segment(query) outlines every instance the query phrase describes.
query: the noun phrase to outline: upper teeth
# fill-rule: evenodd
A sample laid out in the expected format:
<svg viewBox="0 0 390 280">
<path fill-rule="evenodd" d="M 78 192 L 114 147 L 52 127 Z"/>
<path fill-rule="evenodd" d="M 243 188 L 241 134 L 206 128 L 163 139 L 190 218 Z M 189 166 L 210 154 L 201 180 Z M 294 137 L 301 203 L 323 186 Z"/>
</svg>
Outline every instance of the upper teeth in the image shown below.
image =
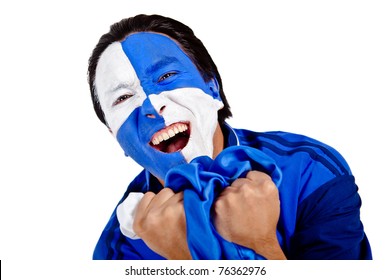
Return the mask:
<svg viewBox="0 0 390 280">
<path fill-rule="evenodd" d="M 160 144 L 163 141 L 165 141 L 175 136 L 175 135 L 185 131 L 189 128 L 188 127 L 186 124 L 182 124 L 176 123 L 178 124 L 174 124 L 158 132 L 153 136 L 152 141 L 153 144 L 156 145 Z"/>
</svg>

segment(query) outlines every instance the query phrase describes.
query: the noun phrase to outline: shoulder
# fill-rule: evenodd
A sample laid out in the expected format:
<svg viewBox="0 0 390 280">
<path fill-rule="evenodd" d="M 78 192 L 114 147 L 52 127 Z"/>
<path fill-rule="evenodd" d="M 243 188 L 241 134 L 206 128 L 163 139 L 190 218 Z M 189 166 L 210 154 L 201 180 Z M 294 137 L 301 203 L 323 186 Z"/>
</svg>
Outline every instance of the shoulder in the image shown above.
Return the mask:
<svg viewBox="0 0 390 280">
<path fill-rule="evenodd" d="M 320 169 L 329 172 L 335 176 L 335 177 L 343 175 L 351 175 L 351 171 L 347 162 L 341 154 L 334 148 L 318 140 L 304 135 L 293 133 L 280 131 L 260 132 L 256 132 L 239 129 L 235 131 L 239 140 L 241 145 L 246 145 L 258 148 L 272 157 L 282 165 L 300 164 L 300 165 L 317 163 Z"/>
<path fill-rule="evenodd" d="M 352 176 L 352 173 L 346 161 L 340 153 L 332 147 L 320 141 L 307 136 L 293 133 L 279 131 L 263 132 L 254 132 L 246 130 L 237 130 L 236 133 L 241 145 L 247 145 L 261 150 L 274 160 L 282 172 L 282 183 L 279 189 L 282 198 L 294 196 L 294 194 L 299 196 L 299 202 L 301 202 L 317 189 L 331 181 L 344 176 Z"/>
</svg>

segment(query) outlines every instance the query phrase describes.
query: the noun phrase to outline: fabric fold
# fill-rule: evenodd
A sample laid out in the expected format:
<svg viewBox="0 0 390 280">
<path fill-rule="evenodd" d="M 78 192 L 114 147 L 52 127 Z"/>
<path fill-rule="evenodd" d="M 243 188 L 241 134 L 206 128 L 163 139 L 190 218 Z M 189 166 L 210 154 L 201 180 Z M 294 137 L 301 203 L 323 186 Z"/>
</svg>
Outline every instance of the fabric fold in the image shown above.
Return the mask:
<svg viewBox="0 0 390 280">
<path fill-rule="evenodd" d="M 231 184 L 236 179 L 245 177 L 248 172 L 252 170 L 262 171 L 269 175 L 278 188 L 282 179 L 282 173 L 276 164 L 274 160 L 259 150 L 246 146 L 233 146 L 225 149 L 213 160 L 208 157 L 204 156 L 196 158 L 189 164 L 185 164 L 177 166 L 169 170 L 165 178 L 165 185 L 176 192 L 184 191 L 184 208 L 186 216 L 187 232 L 187 242 L 193 259 L 208 259 L 212 260 L 223 259 L 265 259 L 263 256 L 256 254 L 253 250 L 225 240 L 218 233 L 213 225 L 212 216 L 211 212 L 214 201 L 222 190 Z"/>
</svg>

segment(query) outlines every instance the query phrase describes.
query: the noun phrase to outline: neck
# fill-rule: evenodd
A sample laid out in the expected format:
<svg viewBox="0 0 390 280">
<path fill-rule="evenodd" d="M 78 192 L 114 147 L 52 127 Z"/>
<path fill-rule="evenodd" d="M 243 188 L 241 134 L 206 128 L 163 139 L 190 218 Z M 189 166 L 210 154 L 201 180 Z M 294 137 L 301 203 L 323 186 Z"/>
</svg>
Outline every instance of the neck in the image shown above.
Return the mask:
<svg viewBox="0 0 390 280">
<path fill-rule="evenodd" d="M 224 145 L 224 136 L 221 128 L 219 124 L 218 124 L 214 134 L 213 141 L 214 150 L 213 151 L 213 159 L 215 159 L 218 154 L 223 151 Z"/>
</svg>

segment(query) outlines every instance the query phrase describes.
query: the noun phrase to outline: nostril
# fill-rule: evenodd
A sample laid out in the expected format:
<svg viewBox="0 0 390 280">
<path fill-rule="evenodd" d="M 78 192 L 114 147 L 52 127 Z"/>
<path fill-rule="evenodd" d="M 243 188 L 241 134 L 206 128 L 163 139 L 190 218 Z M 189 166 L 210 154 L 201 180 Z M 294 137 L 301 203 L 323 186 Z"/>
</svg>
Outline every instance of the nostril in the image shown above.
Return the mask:
<svg viewBox="0 0 390 280">
<path fill-rule="evenodd" d="M 155 118 L 157 117 L 153 114 L 147 114 L 146 117 L 151 118 Z"/>
<path fill-rule="evenodd" d="M 159 111 L 159 115 L 160 113 L 161 115 L 166 107 L 165 105 L 161 107 Z"/>
</svg>

